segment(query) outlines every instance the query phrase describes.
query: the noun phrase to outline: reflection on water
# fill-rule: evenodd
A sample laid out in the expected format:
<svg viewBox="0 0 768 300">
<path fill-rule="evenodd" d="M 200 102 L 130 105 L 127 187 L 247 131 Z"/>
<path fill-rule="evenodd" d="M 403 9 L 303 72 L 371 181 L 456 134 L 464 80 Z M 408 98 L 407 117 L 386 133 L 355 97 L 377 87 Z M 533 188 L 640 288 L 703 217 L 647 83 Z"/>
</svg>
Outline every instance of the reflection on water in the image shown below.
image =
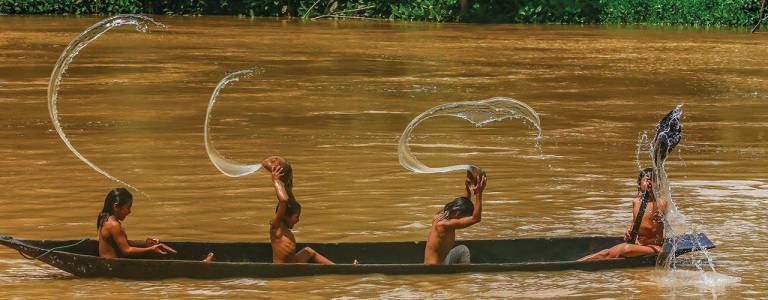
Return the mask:
<svg viewBox="0 0 768 300">
<path fill-rule="evenodd" d="M 621 234 L 631 221 L 631 199 L 635 191 L 635 140 L 637 132 L 652 126 L 671 107 L 684 101 L 686 134 L 666 166 L 678 208 L 718 245 L 712 250 L 719 272 L 742 280 L 715 292 L 719 297 L 765 297 L 768 257 L 762 247 L 768 240 L 766 214 L 758 208 L 766 205 L 768 146 L 768 104 L 767 36 L 654 29 L 623 29 L 602 27 L 333 22 L 286 22 L 264 19 L 157 17 L 169 29 L 148 35 L 125 28 L 115 29 L 87 47 L 68 70 L 60 91 L 59 111 L 64 131 L 79 151 L 97 165 L 153 195 L 152 200 L 138 199 L 126 224 L 129 236 L 181 240 L 268 241 L 268 219 L 274 208 L 274 194 L 264 173 L 236 179 L 223 176 L 209 163 L 202 140 L 207 101 L 217 82 L 229 72 L 257 65 L 270 75 L 229 86 L 217 105 L 213 124 L 217 149 L 237 162 L 278 153 L 290 159 L 295 169 L 296 195 L 305 207 L 296 232 L 298 240 L 322 242 L 424 240 L 431 217 L 443 204 L 462 192 L 463 174 L 413 174 L 398 165 L 397 140 L 408 122 L 424 110 L 445 103 L 503 95 L 522 100 L 536 109 L 545 125 L 541 151 L 532 148 L 530 136 L 508 134 L 520 126 L 512 121 L 473 129 L 457 118 L 434 119 L 422 124 L 412 142 L 414 153 L 425 165 L 454 165 L 471 159 L 490 174 L 483 223 L 459 232 L 460 238 L 492 238 Z M 70 155 L 49 122 L 45 101 L 48 76 L 64 46 L 97 18 L 27 17 L 0 17 L 0 185 L 6 189 L 0 199 L 0 233 L 26 238 L 77 239 L 95 234 L 94 222 L 105 193 L 114 185 Z M 624 297 L 641 293 L 650 297 L 710 297 L 713 292 L 686 285 L 671 288 L 657 282 L 654 268 L 592 272 L 473 274 L 442 276 L 330 276 L 268 280 L 258 279 L 133 281 L 76 278 L 20 258 L 16 252 L 0 248 L 0 295 L 41 296 L 157 295 L 169 297 L 265 297 L 289 294 L 304 298 L 353 297 L 430 298 L 475 297 Z"/>
</svg>

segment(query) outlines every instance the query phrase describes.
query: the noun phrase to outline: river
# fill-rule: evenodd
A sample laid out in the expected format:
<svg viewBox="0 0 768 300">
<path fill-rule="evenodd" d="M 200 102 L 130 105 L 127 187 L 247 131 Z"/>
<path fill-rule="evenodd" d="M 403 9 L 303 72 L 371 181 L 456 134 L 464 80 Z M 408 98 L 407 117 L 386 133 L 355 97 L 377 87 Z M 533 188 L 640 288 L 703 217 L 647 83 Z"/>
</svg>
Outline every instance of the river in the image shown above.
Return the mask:
<svg viewBox="0 0 768 300">
<path fill-rule="evenodd" d="M 663 115 L 683 102 L 683 140 L 667 161 L 667 170 L 676 204 L 698 231 L 706 233 L 718 246 L 712 252 L 718 272 L 730 279 L 727 284 L 673 278 L 653 268 L 587 272 L 580 271 L 408 276 L 331 276 L 261 279 L 131 281 L 111 279 L 79 279 L 46 265 L 25 260 L 9 248 L 0 248 L 0 296 L 25 298 L 158 296 L 174 298 L 206 297 L 383 298 L 459 298 L 554 297 L 615 298 L 700 297 L 768 298 L 768 212 L 768 35 L 725 30 L 597 26 L 436 24 L 381 21 L 295 21 L 225 17 L 154 17 L 169 27 L 146 35 L 124 26 L 110 31 L 89 46 L 73 61 L 62 83 L 59 98 L 60 121 L 72 144 L 95 164 L 149 194 L 150 200 L 136 192 L 132 213 L 124 223 L 130 238 L 155 236 L 163 240 L 268 241 L 268 221 L 275 208 L 274 192 L 264 170 L 239 179 L 223 176 L 209 161 L 202 138 L 207 102 L 218 81 L 228 73 L 258 65 L 265 73 L 231 84 L 219 97 L 212 118 L 212 138 L 221 153 L 235 160 L 254 163 L 270 155 L 282 155 L 293 163 L 295 192 L 304 209 L 295 233 L 300 242 L 412 241 L 426 239 L 432 217 L 442 205 L 463 192 L 463 173 L 415 174 L 398 165 L 398 137 L 412 118 L 437 104 L 502 96 L 523 100 L 540 114 L 543 135 L 540 148 L 535 147 L 535 132 L 517 120 L 495 123 L 479 129 L 455 118 L 435 118 L 420 125 L 411 143 L 414 154 L 430 167 L 471 162 L 484 167 L 489 175 L 482 222 L 459 232 L 457 238 L 476 239 L 602 235 L 621 235 L 630 222 L 637 170 L 634 154 L 639 133 L 652 128 Z M 95 220 L 108 190 L 117 186 L 75 158 L 53 129 L 46 105 L 46 90 L 52 67 L 69 41 L 100 18 L 1 16 L 0 21 L 0 151 L 0 233 L 26 239 L 77 239 L 96 236 Z"/>
</svg>

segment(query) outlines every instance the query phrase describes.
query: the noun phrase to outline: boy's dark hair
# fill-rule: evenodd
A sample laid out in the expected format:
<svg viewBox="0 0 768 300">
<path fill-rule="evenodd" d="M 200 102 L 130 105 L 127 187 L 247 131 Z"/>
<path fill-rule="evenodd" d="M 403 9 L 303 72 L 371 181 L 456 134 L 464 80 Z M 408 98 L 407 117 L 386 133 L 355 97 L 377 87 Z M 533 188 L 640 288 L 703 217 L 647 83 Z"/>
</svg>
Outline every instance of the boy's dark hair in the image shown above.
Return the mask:
<svg viewBox="0 0 768 300">
<path fill-rule="evenodd" d="M 650 167 L 649 167 L 640 171 L 640 172 L 637 179 L 637 183 L 639 186 L 642 180 L 646 175 L 650 175 L 653 176 L 654 169 Z"/>
<path fill-rule="evenodd" d="M 443 211 L 448 213 L 449 217 L 455 215 L 461 217 L 471 216 L 474 210 L 474 206 L 470 199 L 466 197 L 461 196 L 448 203 L 444 206 Z"/>
<path fill-rule="evenodd" d="M 300 213 L 301 211 L 301 206 L 298 201 L 297 201 L 293 198 L 291 198 L 287 201 L 286 206 L 286 215 L 289 216 Z"/>
<path fill-rule="evenodd" d="M 283 182 L 287 192 L 290 194 L 292 199 L 292 188 L 293 184 L 292 180 L 293 178 L 291 165 L 286 160 L 285 163 L 280 165 L 282 168 L 283 175 L 279 178 L 281 182 Z"/>
<path fill-rule="evenodd" d="M 286 202 L 286 207 L 285 216 L 290 216 L 301 212 L 301 205 L 295 199 L 291 197 Z M 276 206 L 276 210 L 277 212 L 277 208 Z"/>
<path fill-rule="evenodd" d="M 103 207 L 97 218 L 97 230 L 99 230 L 104 222 L 108 219 L 109 216 L 113 214 L 113 208 L 116 206 L 121 207 L 127 204 L 132 201 L 132 195 L 127 189 L 123 188 L 115 188 L 109 192 L 105 198 L 104 202 Z"/>
</svg>

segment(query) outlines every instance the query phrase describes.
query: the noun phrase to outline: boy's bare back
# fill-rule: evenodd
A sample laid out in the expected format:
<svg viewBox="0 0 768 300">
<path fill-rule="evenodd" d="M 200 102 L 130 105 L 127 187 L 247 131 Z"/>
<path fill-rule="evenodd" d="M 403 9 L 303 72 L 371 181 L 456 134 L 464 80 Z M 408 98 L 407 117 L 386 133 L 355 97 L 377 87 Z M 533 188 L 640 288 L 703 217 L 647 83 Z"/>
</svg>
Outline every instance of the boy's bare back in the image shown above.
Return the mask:
<svg viewBox="0 0 768 300">
<path fill-rule="evenodd" d="M 110 216 L 99 229 L 99 240 L 104 242 L 99 242 L 99 251 L 100 257 L 107 258 L 119 258 L 117 247 L 114 239 L 113 234 L 119 234 L 127 239 L 125 232 L 122 228 L 121 224 L 111 216 Z"/>
<path fill-rule="evenodd" d="M 425 248 L 424 264 L 437 264 L 441 263 L 443 258 L 445 258 L 450 250 L 453 246 L 455 241 L 455 229 L 447 227 L 446 220 L 441 220 L 440 216 L 436 215 L 433 219 L 433 221 Z"/>
</svg>

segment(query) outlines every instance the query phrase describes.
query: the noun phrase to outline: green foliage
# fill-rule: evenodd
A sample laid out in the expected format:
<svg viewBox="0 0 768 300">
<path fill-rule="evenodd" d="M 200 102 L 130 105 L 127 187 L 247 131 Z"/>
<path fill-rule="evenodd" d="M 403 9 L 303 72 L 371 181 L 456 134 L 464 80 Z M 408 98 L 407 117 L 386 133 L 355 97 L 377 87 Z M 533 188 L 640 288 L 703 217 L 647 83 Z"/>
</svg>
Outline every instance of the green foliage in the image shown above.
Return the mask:
<svg viewBox="0 0 768 300">
<path fill-rule="evenodd" d="M 727 25 L 734 26 L 746 26 L 756 23 L 759 6 L 759 0 L 600 0 L 603 12 L 601 21 L 605 23 L 633 23 L 666 24 L 712 25 L 717 26 Z"/>
<path fill-rule="evenodd" d="M 142 10 L 142 3 L 138 0 L 0 0 L 0 13 L 13 14 L 75 14 L 82 15 L 99 14 L 104 15 L 124 13 L 140 13 Z"/>
<path fill-rule="evenodd" d="M 597 1 L 585 0 L 534 0 L 530 1 L 516 0 L 479 0 L 474 2 L 466 17 L 467 21 L 478 22 L 507 23 L 595 23 L 599 22 L 599 16 L 601 12 L 601 7 Z"/>
<path fill-rule="evenodd" d="M 219 14 L 251 16 L 296 16 L 300 17 L 339 16 L 440 22 L 521 23 L 557 23 L 578 24 L 595 23 L 632 24 L 636 23 L 653 24 L 680 24 L 716 26 L 748 26 L 757 23 L 760 0 L 0 0 L 0 14 L 46 14 L 109 15 L 123 13 L 175 14 L 188 15 Z M 466 5 L 462 14 L 462 3 Z"/>
<path fill-rule="evenodd" d="M 352 16 L 370 18 L 379 18 L 383 19 L 390 18 L 391 13 L 389 1 L 353 0 L 346 1 L 332 0 L 300 0 L 298 4 L 297 16 L 306 16 L 310 18 L 319 16 L 332 15 Z"/>
<path fill-rule="evenodd" d="M 242 3 L 243 9 L 237 13 L 243 15 L 251 17 L 264 16 L 281 16 L 286 15 L 289 11 L 290 7 L 286 1 L 274 0 L 243 0 Z"/>
<path fill-rule="evenodd" d="M 460 8 L 457 0 L 413 0 L 411 1 L 397 1 L 390 5 L 391 11 L 390 19 L 396 19 L 443 22 L 448 21 L 458 21 L 460 17 L 459 14 Z"/>
</svg>

